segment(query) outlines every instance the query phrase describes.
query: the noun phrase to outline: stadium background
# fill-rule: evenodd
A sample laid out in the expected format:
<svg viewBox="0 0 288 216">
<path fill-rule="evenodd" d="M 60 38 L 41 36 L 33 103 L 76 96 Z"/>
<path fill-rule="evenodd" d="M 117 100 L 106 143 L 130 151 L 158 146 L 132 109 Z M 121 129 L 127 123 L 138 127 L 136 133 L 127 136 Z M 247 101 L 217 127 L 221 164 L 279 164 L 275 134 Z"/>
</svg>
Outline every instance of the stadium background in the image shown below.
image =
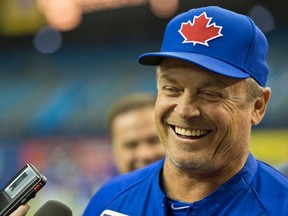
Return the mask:
<svg viewBox="0 0 288 216">
<path fill-rule="evenodd" d="M 267 85 L 272 88 L 272 96 L 266 115 L 261 124 L 253 129 L 251 144 L 252 152 L 260 159 L 275 166 L 288 160 L 288 102 L 287 98 L 288 66 L 288 20 L 285 8 L 277 1 L 199 1 L 181 0 L 121 1 L 104 0 L 92 1 L 70 0 L 47 1 L 43 0 L 0 0 L 0 175 L 1 186 L 26 163 L 33 163 L 48 179 L 48 183 L 31 202 L 30 216 L 47 200 L 56 199 L 70 206 L 75 215 L 80 215 L 89 199 L 103 182 L 112 177 L 115 173 L 110 152 L 105 119 L 107 109 L 116 98 L 130 92 L 144 91 L 156 94 L 154 68 L 138 65 L 137 58 L 141 53 L 159 49 L 165 25 L 172 16 L 190 8 L 212 4 L 222 6 L 251 16 L 266 34 L 270 47 L 270 52 L 268 58 L 271 71 Z M 46 2 L 57 2 L 59 7 L 75 1 L 83 11 L 73 13 L 78 16 L 75 22 L 69 25 L 69 13 L 73 8 L 64 8 L 58 18 L 64 25 L 55 22 L 39 9 Z M 168 4 L 178 2 L 178 7 L 174 7 Z M 152 6 L 158 2 L 158 9 Z M 102 6 L 95 2 L 103 2 Z"/>
</svg>

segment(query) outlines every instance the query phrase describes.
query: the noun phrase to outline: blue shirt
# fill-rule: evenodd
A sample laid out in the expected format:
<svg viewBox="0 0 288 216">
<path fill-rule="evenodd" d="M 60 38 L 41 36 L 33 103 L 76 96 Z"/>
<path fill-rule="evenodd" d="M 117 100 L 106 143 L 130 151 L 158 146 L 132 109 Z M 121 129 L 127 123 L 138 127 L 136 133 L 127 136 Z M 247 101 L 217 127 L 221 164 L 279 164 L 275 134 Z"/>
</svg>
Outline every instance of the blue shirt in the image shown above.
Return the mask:
<svg viewBox="0 0 288 216">
<path fill-rule="evenodd" d="M 279 216 L 288 216 L 288 179 L 269 165 L 255 159 L 251 153 L 249 156 L 242 170 L 226 182 L 210 195 L 199 201 L 189 204 L 189 208 L 183 212 L 187 215 L 195 215 L 199 216 L 216 215 L 227 215 L 232 216 L 247 215 L 258 216 L 262 215 Z M 171 207 L 168 198 L 162 189 L 161 184 L 160 177 L 164 159 L 135 171 L 115 177 L 103 185 L 90 201 L 84 212 L 84 216 L 100 216 L 104 210 L 110 210 L 132 216 L 159 216 L 170 215 Z"/>
</svg>

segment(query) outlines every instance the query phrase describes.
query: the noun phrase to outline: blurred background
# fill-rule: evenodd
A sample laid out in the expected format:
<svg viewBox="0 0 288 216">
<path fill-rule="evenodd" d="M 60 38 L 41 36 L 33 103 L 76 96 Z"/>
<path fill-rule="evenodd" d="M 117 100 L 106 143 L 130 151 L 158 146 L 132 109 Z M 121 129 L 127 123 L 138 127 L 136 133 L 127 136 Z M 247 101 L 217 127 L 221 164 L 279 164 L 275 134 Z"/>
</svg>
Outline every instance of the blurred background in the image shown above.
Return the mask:
<svg viewBox="0 0 288 216">
<path fill-rule="evenodd" d="M 268 58 L 271 71 L 267 85 L 272 88 L 272 97 L 265 117 L 260 125 L 254 128 L 251 143 L 252 152 L 260 159 L 275 166 L 288 160 L 288 101 L 287 96 L 288 68 L 288 13 L 280 0 L 237 0 L 232 1 L 200 0 L 196 1 L 190 0 L 0 0 L 0 172 L 0 182 L 1 188 L 25 163 L 33 163 L 48 179 L 48 183 L 31 202 L 30 216 L 47 200 L 55 199 L 68 205 L 76 215 L 81 215 L 88 201 L 103 182 L 115 175 L 115 171 L 110 153 L 109 142 L 105 120 L 107 110 L 112 102 L 120 96 L 133 92 L 149 92 L 156 94 L 154 67 L 150 67 L 138 65 L 137 58 L 141 53 L 159 50 L 165 26 L 172 16 L 194 7 L 218 5 L 250 16 L 265 34 L 270 45 L 270 52 Z"/>
</svg>

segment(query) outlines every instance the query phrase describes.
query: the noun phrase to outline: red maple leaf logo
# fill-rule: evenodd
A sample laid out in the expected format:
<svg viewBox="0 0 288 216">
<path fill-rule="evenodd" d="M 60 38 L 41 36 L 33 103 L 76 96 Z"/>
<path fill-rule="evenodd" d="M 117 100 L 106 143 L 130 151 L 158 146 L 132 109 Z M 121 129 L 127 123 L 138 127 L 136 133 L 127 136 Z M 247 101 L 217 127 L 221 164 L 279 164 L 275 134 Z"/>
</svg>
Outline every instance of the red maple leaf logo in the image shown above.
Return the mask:
<svg viewBox="0 0 288 216">
<path fill-rule="evenodd" d="M 193 23 L 191 23 L 190 19 L 187 23 L 182 23 L 179 32 L 183 37 L 185 40 L 181 43 L 193 43 L 194 47 L 197 43 L 207 46 L 209 46 L 207 42 L 218 37 L 224 36 L 221 34 L 222 26 L 218 26 L 214 23 L 210 24 L 212 17 L 208 18 L 205 11 L 202 14 L 198 16 L 194 16 Z"/>
</svg>

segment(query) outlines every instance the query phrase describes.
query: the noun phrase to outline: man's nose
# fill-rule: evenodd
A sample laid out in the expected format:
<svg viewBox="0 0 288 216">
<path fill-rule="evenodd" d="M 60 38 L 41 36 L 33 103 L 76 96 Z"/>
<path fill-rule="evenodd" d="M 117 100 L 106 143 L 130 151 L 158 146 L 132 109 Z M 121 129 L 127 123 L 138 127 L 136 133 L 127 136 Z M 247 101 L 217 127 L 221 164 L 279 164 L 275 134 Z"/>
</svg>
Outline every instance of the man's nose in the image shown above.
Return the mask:
<svg viewBox="0 0 288 216">
<path fill-rule="evenodd" d="M 177 104 L 175 107 L 175 112 L 178 113 L 179 116 L 183 118 L 197 117 L 200 116 L 201 113 L 199 107 L 199 103 L 198 103 L 196 98 L 188 95 L 184 95 L 179 99 Z"/>
</svg>

